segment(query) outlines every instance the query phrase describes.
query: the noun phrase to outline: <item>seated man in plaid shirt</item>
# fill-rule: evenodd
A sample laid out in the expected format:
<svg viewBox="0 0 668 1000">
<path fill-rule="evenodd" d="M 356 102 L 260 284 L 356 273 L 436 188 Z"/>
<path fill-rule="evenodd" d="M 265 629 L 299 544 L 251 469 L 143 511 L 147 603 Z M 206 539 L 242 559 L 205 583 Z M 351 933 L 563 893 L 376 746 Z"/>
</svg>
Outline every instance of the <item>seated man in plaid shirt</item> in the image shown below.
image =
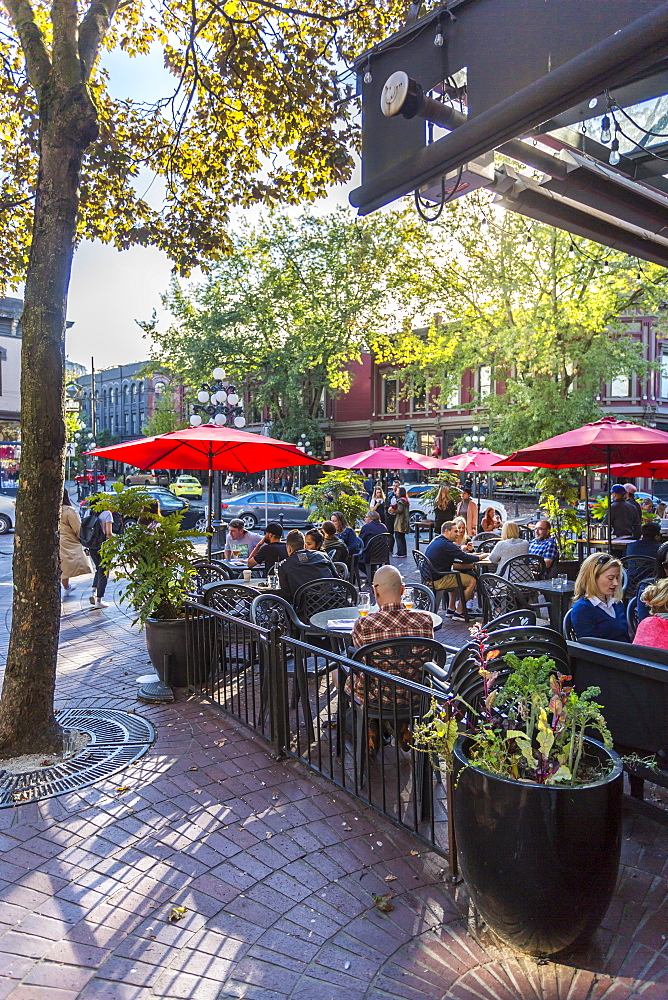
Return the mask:
<svg viewBox="0 0 668 1000">
<path fill-rule="evenodd" d="M 550 571 L 551 567 L 559 561 L 559 551 L 556 542 L 551 536 L 551 523 L 547 520 L 541 520 L 535 524 L 535 539 L 529 545 L 529 554 L 542 556 L 547 570 Z"/>
<path fill-rule="evenodd" d="M 413 637 L 433 639 L 433 624 L 431 616 L 423 611 L 406 609 L 402 603 L 404 587 L 400 572 L 394 566 L 381 566 L 374 575 L 373 588 L 379 610 L 357 620 L 352 631 L 352 643 L 357 649 L 369 643 L 387 641 L 390 647 L 393 640 Z M 397 666 L 397 661 L 384 663 L 382 651 L 374 656 L 372 665 L 376 668 L 421 683 L 423 662 L 430 657 L 430 653 L 420 648 L 418 640 L 411 656 Z M 378 702 L 378 685 L 375 679 L 368 678 L 366 682 L 364 673 L 354 673 L 354 697 L 360 705 L 368 694 L 369 702 Z M 382 694 L 383 704 L 391 705 L 395 700 L 398 710 L 408 704 L 408 692 L 400 686 L 389 683 L 383 686 Z M 377 731 L 369 731 L 369 748 L 372 753 L 377 745 Z M 404 723 L 402 727 L 401 742 L 402 749 L 407 748 L 408 728 Z M 350 695 L 350 679 L 345 688 Z"/>
</svg>

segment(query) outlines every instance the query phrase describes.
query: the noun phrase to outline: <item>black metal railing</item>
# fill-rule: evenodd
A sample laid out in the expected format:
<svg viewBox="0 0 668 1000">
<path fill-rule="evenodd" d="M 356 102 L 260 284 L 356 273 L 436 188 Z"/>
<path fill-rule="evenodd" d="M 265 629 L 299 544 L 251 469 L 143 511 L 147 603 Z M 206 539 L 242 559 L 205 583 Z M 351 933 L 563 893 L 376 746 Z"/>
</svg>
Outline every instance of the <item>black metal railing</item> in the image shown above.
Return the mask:
<svg viewBox="0 0 668 1000">
<path fill-rule="evenodd" d="M 277 625 L 265 630 L 245 620 L 191 601 L 186 606 L 189 687 L 271 742 L 277 757 L 291 756 L 411 833 L 430 848 L 450 858 L 451 868 L 457 870 L 448 845 L 453 844 L 450 781 L 433 769 L 427 756 L 411 747 L 410 734 L 414 721 L 426 713 L 433 693 L 430 688 L 352 660 L 324 648 L 282 634 Z"/>
</svg>

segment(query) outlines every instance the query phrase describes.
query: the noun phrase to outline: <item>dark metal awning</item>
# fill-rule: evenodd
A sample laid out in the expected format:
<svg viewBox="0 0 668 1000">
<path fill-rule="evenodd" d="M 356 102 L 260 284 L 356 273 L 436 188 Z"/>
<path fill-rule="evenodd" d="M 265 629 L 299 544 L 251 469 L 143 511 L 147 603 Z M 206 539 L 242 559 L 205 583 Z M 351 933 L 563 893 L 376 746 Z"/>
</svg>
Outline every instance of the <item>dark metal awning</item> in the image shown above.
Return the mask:
<svg viewBox="0 0 668 1000">
<path fill-rule="evenodd" d="M 528 0 L 452 0 L 399 31 L 357 60 L 355 67 L 362 96 L 362 183 L 349 198 L 363 215 L 415 190 L 437 192 L 453 187 L 464 176 L 497 193 L 499 203 L 506 208 L 645 259 L 668 265 L 668 3 L 657 0 L 617 0 L 611 5 L 596 0 Z M 498 160 L 495 168 L 476 180 L 475 163 L 494 150 L 532 170 L 524 173 Z M 602 116 L 609 114 L 615 141 L 599 142 Z M 430 122 L 448 130 L 439 138 Z"/>
</svg>

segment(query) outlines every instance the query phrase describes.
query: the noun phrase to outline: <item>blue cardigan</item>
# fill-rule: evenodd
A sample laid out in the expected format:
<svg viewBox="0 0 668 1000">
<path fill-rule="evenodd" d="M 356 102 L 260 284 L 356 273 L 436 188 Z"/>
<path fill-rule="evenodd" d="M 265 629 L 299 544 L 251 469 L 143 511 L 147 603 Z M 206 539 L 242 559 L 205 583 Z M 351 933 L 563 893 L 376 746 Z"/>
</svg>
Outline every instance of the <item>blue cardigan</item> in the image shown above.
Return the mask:
<svg viewBox="0 0 668 1000">
<path fill-rule="evenodd" d="M 630 642 L 627 625 L 625 608 L 622 602 L 614 603 L 615 618 L 613 618 L 599 606 L 594 606 L 588 599 L 583 597 L 574 604 L 571 610 L 571 622 L 578 639 L 589 637 L 603 638 L 617 641 Z"/>
<path fill-rule="evenodd" d="M 337 535 L 347 546 L 350 553 L 362 552 L 363 543 L 359 538 L 355 531 L 349 526 L 347 526 L 342 533 Z"/>
</svg>

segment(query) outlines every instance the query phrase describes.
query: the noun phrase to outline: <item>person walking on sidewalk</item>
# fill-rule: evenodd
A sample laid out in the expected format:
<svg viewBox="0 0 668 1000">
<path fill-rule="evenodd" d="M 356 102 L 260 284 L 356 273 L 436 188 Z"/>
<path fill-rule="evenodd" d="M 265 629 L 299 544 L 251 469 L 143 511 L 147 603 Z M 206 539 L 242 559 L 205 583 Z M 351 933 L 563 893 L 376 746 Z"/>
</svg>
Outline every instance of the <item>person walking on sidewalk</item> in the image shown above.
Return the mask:
<svg viewBox="0 0 668 1000">
<path fill-rule="evenodd" d="M 72 578 L 91 573 L 91 567 L 80 541 L 81 518 L 73 506 L 68 491 L 64 488 L 60 519 L 60 545 L 61 583 L 65 594 L 69 594 L 75 589 L 75 585 L 70 582 Z"/>
<path fill-rule="evenodd" d="M 409 502 L 407 498 L 407 493 L 405 487 L 399 487 L 397 498 L 396 512 L 394 522 L 394 536 L 396 541 L 397 551 L 396 553 L 398 558 L 405 558 L 407 555 L 406 533 L 410 530 L 409 515 Z"/>
<path fill-rule="evenodd" d="M 89 545 L 88 550 L 95 567 L 95 574 L 93 580 L 93 589 L 89 599 L 94 609 L 103 609 L 109 606 L 103 599 L 105 594 L 108 578 L 101 564 L 101 548 L 104 542 L 112 536 L 113 516 L 112 511 L 102 511 L 97 516 L 99 528 Z"/>
</svg>

